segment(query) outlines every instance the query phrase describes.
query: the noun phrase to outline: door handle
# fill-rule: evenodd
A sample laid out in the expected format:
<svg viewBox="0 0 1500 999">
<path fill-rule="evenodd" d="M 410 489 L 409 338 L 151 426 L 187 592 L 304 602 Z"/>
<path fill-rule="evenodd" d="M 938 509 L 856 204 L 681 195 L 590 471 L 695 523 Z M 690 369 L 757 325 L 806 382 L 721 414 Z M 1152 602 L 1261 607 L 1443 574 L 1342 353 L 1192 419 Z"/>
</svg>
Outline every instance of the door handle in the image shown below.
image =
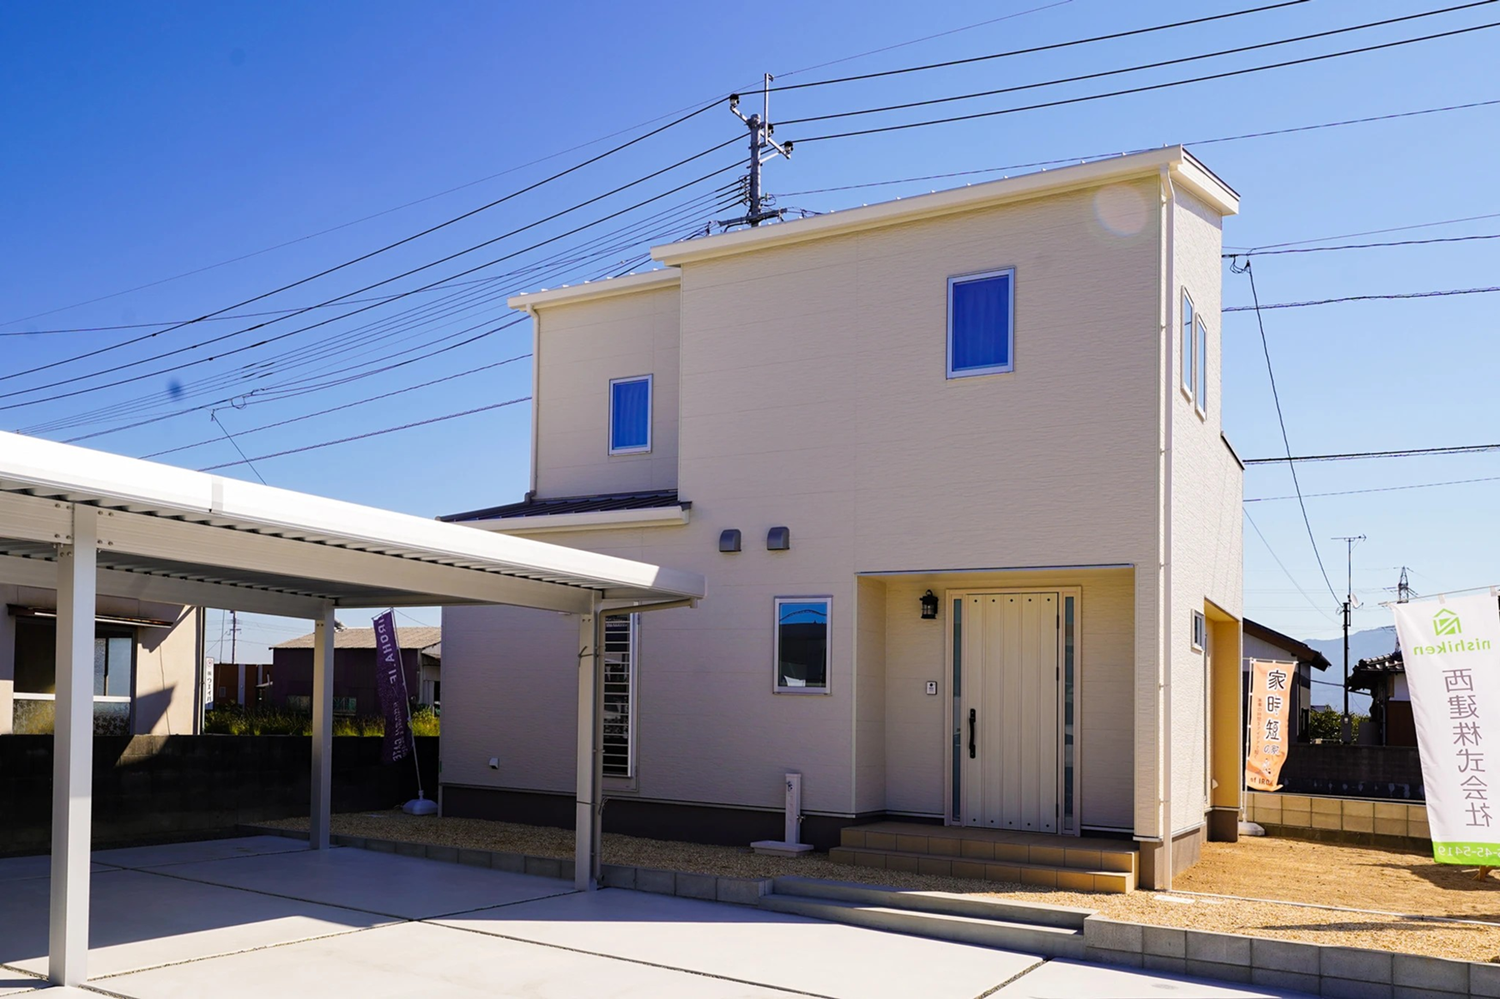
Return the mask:
<svg viewBox="0 0 1500 999">
<path fill-rule="evenodd" d="M 969 752 L 969 757 L 972 759 L 976 757 L 975 731 L 977 714 L 976 709 L 972 708 L 969 711 L 969 742 L 968 746 Z"/>
</svg>

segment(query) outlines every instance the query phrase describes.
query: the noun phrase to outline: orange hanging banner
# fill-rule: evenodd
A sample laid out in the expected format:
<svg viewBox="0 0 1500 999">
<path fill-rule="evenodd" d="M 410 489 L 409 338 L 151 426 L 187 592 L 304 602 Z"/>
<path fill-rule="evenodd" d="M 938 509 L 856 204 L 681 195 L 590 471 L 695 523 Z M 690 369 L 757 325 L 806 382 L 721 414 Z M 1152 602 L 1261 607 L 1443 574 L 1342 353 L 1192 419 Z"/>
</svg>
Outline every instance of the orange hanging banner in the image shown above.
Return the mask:
<svg viewBox="0 0 1500 999">
<path fill-rule="evenodd" d="M 1250 660 L 1249 716 L 1249 740 L 1245 771 L 1246 786 L 1256 791 L 1277 791 L 1281 786 L 1278 779 L 1290 742 L 1289 724 L 1291 693 L 1296 674 L 1296 664 L 1287 662 Z"/>
</svg>

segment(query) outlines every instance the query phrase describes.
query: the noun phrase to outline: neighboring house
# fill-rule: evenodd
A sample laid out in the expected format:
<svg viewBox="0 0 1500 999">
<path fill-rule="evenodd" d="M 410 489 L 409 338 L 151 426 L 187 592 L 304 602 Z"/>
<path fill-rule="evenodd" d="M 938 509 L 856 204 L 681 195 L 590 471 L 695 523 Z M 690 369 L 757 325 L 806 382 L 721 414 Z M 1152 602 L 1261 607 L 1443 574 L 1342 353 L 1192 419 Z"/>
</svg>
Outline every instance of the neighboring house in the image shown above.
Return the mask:
<svg viewBox="0 0 1500 999">
<path fill-rule="evenodd" d="M 785 773 L 802 774 L 803 841 L 828 847 L 844 826 L 887 817 L 1055 835 L 1105 834 L 1140 844 L 1140 884 L 1161 885 L 1194 860 L 1204 838 L 1234 839 L 1241 797 L 1240 643 L 1242 466 L 1220 433 L 1221 218 L 1237 210 L 1237 195 L 1179 147 L 656 247 L 663 270 L 513 298 L 535 321 L 532 485 L 525 501 L 444 519 L 706 573 L 709 595 L 695 607 L 611 620 L 606 636 L 606 827 L 671 838 L 780 839 Z M 442 751 L 444 813 L 563 823 L 573 814 L 575 732 L 556 721 L 576 704 L 577 622 L 563 616 L 499 608 L 444 609 L 448 690 Z"/>
<path fill-rule="evenodd" d="M 1244 703 L 1248 705 L 1249 661 L 1253 659 L 1271 661 L 1292 662 L 1296 664 L 1296 679 L 1292 689 L 1290 709 L 1291 732 L 1294 741 L 1306 743 L 1314 679 L 1313 671 L 1325 672 L 1331 664 L 1324 654 L 1312 648 L 1306 643 L 1246 618 L 1242 623 Z"/>
<path fill-rule="evenodd" d="M 1368 691 L 1371 695 L 1370 736 L 1365 735 L 1366 726 L 1361 726 L 1359 742 L 1390 746 L 1416 747 L 1417 743 L 1412 709 L 1402 653 L 1399 648 L 1387 655 L 1359 660 L 1350 673 L 1348 689 Z"/>
<path fill-rule="evenodd" d="M 376 644 L 374 628 L 340 628 L 335 634 L 333 697 L 335 714 L 370 716 L 381 713 L 376 681 Z M 311 711 L 314 635 L 310 633 L 272 646 L 273 662 L 263 673 L 260 704 L 304 712 Z M 433 704 L 436 696 L 438 660 L 422 653 L 440 642 L 442 629 L 437 627 L 398 627 L 397 632 L 409 699 L 422 704 Z"/>
<path fill-rule="evenodd" d="M 200 720 L 203 621 L 198 608 L 100 596 L 97 601 L 94 646 L 94 713 L 96 734 L 181 734 L 198 732 Z M 0 616 L 0 734 L 51 733 L 54 719 L 56 639 L 56 592 L 51 590 L 0 585 L 0 600 L 6 605 Z"/>
</svg>

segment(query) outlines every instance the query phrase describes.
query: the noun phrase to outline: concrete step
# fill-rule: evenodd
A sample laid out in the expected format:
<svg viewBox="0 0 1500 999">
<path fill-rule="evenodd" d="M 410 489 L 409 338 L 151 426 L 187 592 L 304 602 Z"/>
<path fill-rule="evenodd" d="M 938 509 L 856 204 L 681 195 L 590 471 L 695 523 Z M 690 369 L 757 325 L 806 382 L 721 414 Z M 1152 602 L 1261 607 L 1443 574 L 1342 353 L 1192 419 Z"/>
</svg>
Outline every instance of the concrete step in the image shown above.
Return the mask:
<svg viewBox="0 0 1500 999">
<path fill-rule="evenodd" d="M 1123 893 L 1134 891 L 1137 877 L 1133 870 L 1119 871 L 1062 866 L 1035 862 L 993 861 L 892 850 L 846 847 L 834 847 L 829 855 L 833 862 L 914 873 L 1034 885 L 1060 890 Z"/>
<path fill-rule="evenodd" d="M 769 910 L 874 929 L 1052 957 L 1082 958 L 1084 954 L 1084 936 L 1082 930 L 904 909 L 865 905 L 855 901 L 774 893 L 761 897 L 760 906 Z"/>
<path fill-rule="evenodd" d="M 1096 837 L 1058 836 L 982 828 L 923 825 L 912 823 L 882 822 L 864 826 L 845 827 L 841 832 L 841 847 L 1008 865 L 1036 865 L 1045 867 L 1114 872 L 1137 872 L 1137 853 L 1134 843 Z"/>
<path fill-rule="evenodd" d="M 873 885 L 784 876 L 773 879 L 772 891 L 780 895 L 818 898 L 858 903 L 862 905 L 1029 924 L 1082 931 L 1085 919 L 1095 910 L 1034 904 L 1009 900 L 947 893 L 907 890 Z"/>
</svg>

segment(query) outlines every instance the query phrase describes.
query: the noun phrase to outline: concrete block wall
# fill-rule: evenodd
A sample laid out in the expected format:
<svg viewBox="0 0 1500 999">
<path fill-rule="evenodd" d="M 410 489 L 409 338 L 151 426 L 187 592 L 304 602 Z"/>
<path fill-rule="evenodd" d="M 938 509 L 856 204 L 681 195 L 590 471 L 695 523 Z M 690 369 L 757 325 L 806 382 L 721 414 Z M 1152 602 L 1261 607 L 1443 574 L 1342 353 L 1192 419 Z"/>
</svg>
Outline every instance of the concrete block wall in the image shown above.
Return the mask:
<svg viewBox="0 0 1500 999">
<path fill-rule="evenodd" d="M 1500 965 L 1303 942 L 1260 938 L 1168 927 L 1150 926 L 1090 916 L 1084 924 L 1087 961 L 1175 973 L 1325 996 L 1343 996 L 1375 999 L 1485 997 L 1500 996 Z"/>
<path fill-rule="evenodd" d="M 1266 828 L 1268 834 L 1372 846 L 1430 847 L 1430 838 L 1425 803 L 1258 792 L 1246 792 L 1244 818 Z"/>
<path fill-rule="evenodd" d="M 310 807 L 311 739 L 296 736 L 97 736 L 93 742 L 93 843 L 100 847 L 152 840 L 199 837 L 247 822 L 306 815 Z M 53 736 L 0 736 L 0 815 L 4 815 L 0 855 L 45 852 L 50 846 Z M 333 739 L 333 811 L 388 808 L 416 796 L 415 768 L 409 763 L 382 765 L 380 737 L 341 737 Z M 436 789 L 438 738 L 418 738 L 417 749 L 426 788 Z"/>
</svg>

